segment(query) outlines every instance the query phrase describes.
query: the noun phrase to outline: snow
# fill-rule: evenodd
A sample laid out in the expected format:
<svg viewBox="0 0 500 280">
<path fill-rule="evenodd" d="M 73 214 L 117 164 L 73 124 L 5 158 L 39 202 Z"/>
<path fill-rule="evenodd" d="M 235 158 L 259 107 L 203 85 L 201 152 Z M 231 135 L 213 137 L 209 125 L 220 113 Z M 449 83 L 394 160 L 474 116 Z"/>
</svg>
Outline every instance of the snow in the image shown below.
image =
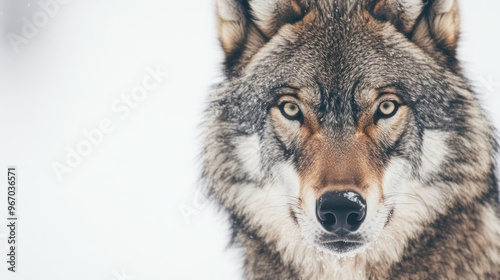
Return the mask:
<svg viewBox="0 0 500 280">
<path fill-rule="evenodd" d="M 205 98 L 212 84 L 221 79 L 220 64 L 222 59 L 215 33 L 214 2 L 205 0 L 169 1 L 154 0 L 134 1 L 71 1 L 59 7 L 16 53 L 7 39 L 8 32 L 21 30 L 23 17 L 30 18 L 42 9 L 36 0 L 0 1 L 0 98 L 0 127 L 3 131 L 0 140 L 0 169 L 15 164 L 19 172 L 18 212 L 19 224 L 18 274 L 7 272 L 5 262 L 0 263 L 0 279 L 101 280 L 140 279 L 240 279 L 241 257 L 236 250 L 226 249 L 228 234 L 224 218 L 202 199 L 197 191 L 199 125 Z M 463 25 L 463 38 L 460 51 L 468 76 L 474 83 L 495 124 L 500 125 L 500 62 L 497 52 L 500 40 L 497 30 L 500 2 L 482 1 L 462 1 Z M 72 172 L 63 174 L 61 182 L 53 169 L 55 162 L 64 164 L 69 156 L 73 161 Z M 0 218 L 0 254 L 5 257 L 7 230 Z M 159 77 L 154 88 L 144 80 L 152 77 L 151 70 L 169 74 Z M 4 218 L 6 208 L 5 189 L 0 190 L 0 214 Z M 73 155 L 80 148 L 86 156 Z"/>
<path fill-rule="evenodd" d="M 357 204 L 361 205 L 363 209 L 366 207 L 364 203 L 360 201 L 359 196 L 358 194 L 354 192 L 348 191 L 343 194 L 344 197 Z"/>
</svg>

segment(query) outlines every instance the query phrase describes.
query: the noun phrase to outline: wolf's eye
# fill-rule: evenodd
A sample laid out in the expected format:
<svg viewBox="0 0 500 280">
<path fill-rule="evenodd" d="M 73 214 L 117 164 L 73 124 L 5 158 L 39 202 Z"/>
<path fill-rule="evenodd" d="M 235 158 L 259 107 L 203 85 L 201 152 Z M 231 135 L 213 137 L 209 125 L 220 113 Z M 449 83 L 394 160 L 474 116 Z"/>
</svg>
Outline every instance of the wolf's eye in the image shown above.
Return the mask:
<svg viewBox="0 0 500 280">
<path fill-rule="evenodd" d="M 282 115 L 288 119 L 293 120 L 299 120 L 301 117 L 301 112 L 299 107 L 297 104 L 290 102 L 283 102 L 279 107 L 282 114 Z"/>
<path fill-rule="evenodd" d="M 395 115 L 399 107 L 399 105 L 396 101 L 388 100 L 389 101 L 384 101 L 381 103 L 380 103 L 377 114 L 379 117 L 380 118 L 389 118 Z"/>
</svg>

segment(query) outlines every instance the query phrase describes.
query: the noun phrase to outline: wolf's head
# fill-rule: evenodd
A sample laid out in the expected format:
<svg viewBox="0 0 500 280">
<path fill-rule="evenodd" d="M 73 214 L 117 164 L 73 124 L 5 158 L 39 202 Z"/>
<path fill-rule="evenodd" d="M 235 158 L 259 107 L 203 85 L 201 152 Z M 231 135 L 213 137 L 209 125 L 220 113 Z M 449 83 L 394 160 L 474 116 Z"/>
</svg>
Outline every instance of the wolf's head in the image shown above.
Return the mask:
<svg viewBox="0 0 500 280">
<path fill-rule="evenodd" d="M 226 56 L 225 67 L 227 78 L 212 95 L 208 109 L 206 143 L 204 151 L 204 175 L 210 187 L 210 193 L 231 213 L 236 225 L 249 234 L 257 234 L 285 251 L 296 246 L 298 236 L 318 248 L 336 254 L 355 253 L 380 241 L 387 250 L 400 251 L 403 244 L 446 214 L 449 209 L 473 204 L 481 198 L 496 199 L 492 154 L 495 146 L 491 129 L 467 84 L 462 77 L 456 57 L 456 48 L 459 35 L 459 16 L 456 0 L 315 0 L 217 0 L 219 38 Z"/>
</svg>

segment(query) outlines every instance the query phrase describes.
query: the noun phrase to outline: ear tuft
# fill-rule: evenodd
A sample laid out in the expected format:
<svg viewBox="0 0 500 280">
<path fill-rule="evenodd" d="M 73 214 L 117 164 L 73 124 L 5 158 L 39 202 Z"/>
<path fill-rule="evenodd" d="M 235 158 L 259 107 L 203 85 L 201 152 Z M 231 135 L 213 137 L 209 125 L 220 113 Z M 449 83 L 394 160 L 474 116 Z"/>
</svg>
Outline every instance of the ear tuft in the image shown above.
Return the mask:
<svg viewBox="0 0 500 280">
<path fill-rule="evenodd" d="M 248 27 L 247 16 L 241 1 L 229 0 L 217 0 L 216 5 L 217 13 L 218 33 L 220 42 L 225 53 L 228 54 L 232 53 L 244 39 L 246 35 L 247 25 Z"/>
<path fill-rule="evenodd" d="M 460 18 L 458 6 L 458 0 L 375 0 L 372 10 L 373 15 L 378 19 L 384 21 L 390 21 L 397 29 L 403 33 L 416 44 L 439 61 L 450 64 L 452 68 L 456 66 L 456 50 L 460 29 Z"/>
<path fill-rule="evenodd" d="M 443 48 L 449 51 L 455 51 L 459 37 L 460 29 L 460 18 L 458 4 L 457 0 L 435 0 L 429 8 L 429 10 L 426 14 L 425 19 L 420 22 L 416 27 L 412 37 L 416 42 L 428 48 L 431 47 L 426 42 L 428 37 L 432 37 L 439 48 Z"/>
<path fill-rule="evenodd" d="M 306 4 L 302 3 L 303 0 L 217 0 L 216 5 L 217 9 L 218 31 L 219 39 L 226 56 L 226 70 L 236 70 L 242 67 L 246 60 L 250 57 L 272 37 L 276 34 L 283 25 L 298 21 L 306 14 Z"/>
<path fill-rule="evenodd" d="M 420 0 L 379 0 L 375 2 L 372 11 L 375 17 L 380 20 L 385 21 L 389 21 L 395 25 L 399 30 L 405 33 L 409 33 L 414 27 L 417 20 L 422 13 L 423 10 L 426 3 L 426 1 Z"/>
</svg>

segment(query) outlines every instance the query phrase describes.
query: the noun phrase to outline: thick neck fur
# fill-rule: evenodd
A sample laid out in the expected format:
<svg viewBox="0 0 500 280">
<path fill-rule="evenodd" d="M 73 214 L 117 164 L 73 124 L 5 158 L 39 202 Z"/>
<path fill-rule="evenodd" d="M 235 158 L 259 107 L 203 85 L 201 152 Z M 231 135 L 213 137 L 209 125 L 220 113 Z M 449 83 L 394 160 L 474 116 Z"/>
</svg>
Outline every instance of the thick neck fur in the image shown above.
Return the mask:
<svg viewBox="0 0 500 280">
<path fill-rule="evenodd" d="M 457 204 L 424 228 L 424 230 L 406 242 L 402 248 L 392 248 L 402 244 L 388 236 L 383 236 L 369 248 L 355 256 L 337 257 L 316 249 L 312 246 L 295 238 L 295 243 L 285 247 L 280 244 L 283 238 L 290 241 L 296 233 L 290 230 L 289 237 L 277 236 L 262 236 L 262 230 L 245 227 L 244 219 L 233 217 L 233 242 L 243 247 L 245 259 L 244 274 L 247 279 L 498 279 L 500 274 L 500 231 L 499 217 L 495 207 L 483 201 L 472 205 Z"/>
</svg>

